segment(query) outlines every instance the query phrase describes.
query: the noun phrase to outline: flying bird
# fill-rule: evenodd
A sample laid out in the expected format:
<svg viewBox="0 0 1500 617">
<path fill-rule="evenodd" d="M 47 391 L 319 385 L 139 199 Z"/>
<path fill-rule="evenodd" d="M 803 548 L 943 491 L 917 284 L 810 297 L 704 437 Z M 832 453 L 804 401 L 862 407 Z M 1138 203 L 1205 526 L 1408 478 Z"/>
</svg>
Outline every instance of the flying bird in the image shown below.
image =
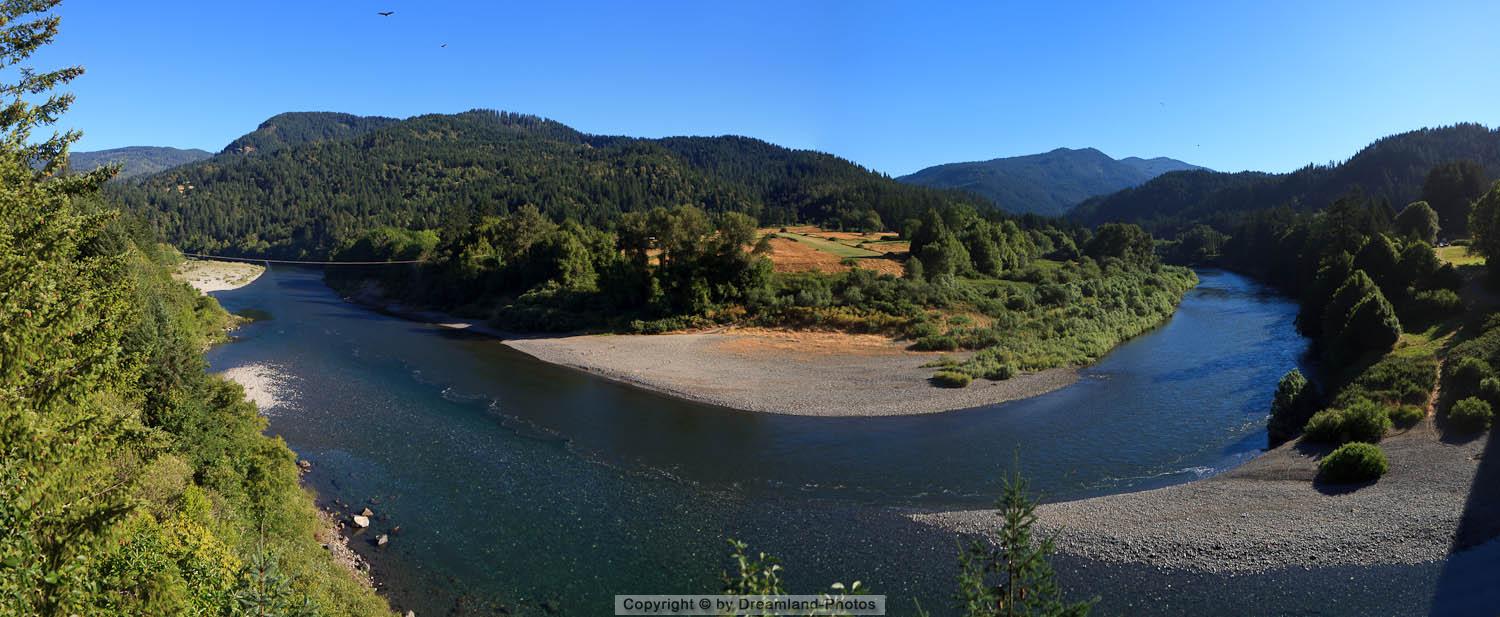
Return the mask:
<svg viewBox="0 0 1500 617">
<path fill-rule="evenodd" d="M 378 15 L 385 17 L 388 17 L 394 14 L 394 11 L 381 11 L 383 12 L 378 12 Z"/>
<path fill-rule="evenodd" d="M 440 45 L 441 48 L 446 48 L 448 45 L 445 43 Z"/>
</svg>

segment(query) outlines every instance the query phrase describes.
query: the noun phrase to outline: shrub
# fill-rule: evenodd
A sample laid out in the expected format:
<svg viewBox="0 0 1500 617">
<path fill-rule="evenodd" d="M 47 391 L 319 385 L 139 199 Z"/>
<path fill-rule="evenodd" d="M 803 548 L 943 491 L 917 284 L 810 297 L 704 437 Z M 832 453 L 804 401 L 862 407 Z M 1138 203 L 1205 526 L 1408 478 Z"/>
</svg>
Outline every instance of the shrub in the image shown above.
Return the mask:
<svg viewBox="0 0 1500 617">
<path fill-rule="evenodd" d="M 1452 396 L 1454 400 L 1471 397 L 1480 393 L 1480 386 L 1483 380 L 1493 376 L 1493 371 L 1490 365 L 1483 360 L 1473 357 L 1463 357 L 1453 364 L 1453 368 L 1445 385 L 1446 392 Z"/>
<path fill-rule="evenodd" d="M 1343 415 L 1343 429 L 1344 441 L 1355 441 L 1371 443 L 1378 443 L 1392 425 L 1389 415 L 1381 405 L 1371 401 L 1363 401 L 1345 408 Z"/>
<path fill-rule="evenodd" d="M 1389 465 L 1385 455 L 1379 447 L 1368 443 L 1348 443 L 1336 449 L 1319 462 L 1319 470 L 1322 480 L 1333 483 L 1354 483 L 1376 480 L 1388 471 Z"/>
<path fill-rule="evenodd" d="M 1493 412 L 1490 404 L 1476 397 L 1470 397 L 1457 401 L 1448 412 L 1448 420 L 1453 427 L 1461 431 L 1472 432 L 1477 432 L 1488 429 L 1493 421 Z"/>
<path fill-rule="evenodd" d="M 1393 424 L 1400 427 L 1406 428 L 1414 425 L 1423 419 L 1426 414 L 1424 408 L 1414 405 L 1402 405 L 1389 409 L 1388 415 Z"/>
<path fill-rule="evenodd" d="M 1015 366 L 1008 364 L 1000 364 L 988 369 L 983 376 L 987 379 L 997 381 L 1007 380 L 1011 378 L 1015 375 L 1016 371 Z"/>
<path fill-rule="evenodd" d="M 1325 410 L 1313 415 L 1304 429 L 1307 438 L 1313 441 L 1329 443 L 1360 442 L 1377 443 L 1392 426 L 1392 421 L 1388 413 L 1380 404 L 1367 400 L 1356 400 L 1346 407 Z"/>
<path fill-rule="evenodd" d="M 913 345 L 913 349 L 921 351 L 953 351 L 959 349 L 959 344 L 956 338 L 947 334 L 940 334 L 925 336 L 917 339 Z"/>
<path fill-rule="evenodd" d="M 1479 386 L 1478 397 L 1494 406 L 1500 403 L 1500 378 L 1492 377 L 1481 379 Z"/>
<path fill-rule="evenodd" d="M 1405 307 L 1404 316 L 1413 323 L 1418 324 L 1432 323 L 1459 312 L 1461 308 L 1461 300 L 1455 292 L 1447 289 L 1430 290 L 1414 292 Z"/>
<path fill-rule="evenodd" d="M 1309 415 L 1315 408 L 1315 391 L 1300 371 L 1294 368 L 1284 375 L 1279 383 L 1271 408 L 1268 430 L 1273 444 L 1290 439 L 1300 427 L 1306 424 Z"/>
<path fill-rule="evenodd" d="M 1340 441 L 1343 422 L 1343 411 L 1338 409 L 1327 409 L 1316 413 L 1309 419 L 1304 428 L 1304 435 L 1306 439 L 1317 442 L 1332 443 Z"/>
<path fill-rule="evenodd" d="M 951 388 L 962 388 L 967 386 L 972 382 L 972 377 L 966 373 L 948 370 L 943 370 L 936 373 L 932 376 L 931 381 L 934 385 Z"/>
</svg>

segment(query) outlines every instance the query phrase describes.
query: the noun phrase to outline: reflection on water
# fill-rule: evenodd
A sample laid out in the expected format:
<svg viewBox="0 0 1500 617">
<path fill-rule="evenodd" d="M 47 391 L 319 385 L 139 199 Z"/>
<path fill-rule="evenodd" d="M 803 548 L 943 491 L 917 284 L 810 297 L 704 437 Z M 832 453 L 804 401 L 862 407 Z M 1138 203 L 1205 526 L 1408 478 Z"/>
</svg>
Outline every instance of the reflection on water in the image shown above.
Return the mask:
<svg viewBox="0 0 1500 617">
<path fill-rule="evenodd" d="M 954 539 L 906 523 L 900 508 L 980 507 L 997 492 L 998 479 L 1018 454 L 1033 484 L 1050 500 L 1148 488 L 1202 477 L 1242 462 L 1263 447 L 1265 410 L 1279 375 L 1298 364 L 1306 344 L 1291 328 L 1295 306 L 1237 275 L 1206 271 L 1171 322 L 1118 348 L 1069 387 L 1026 401 L 938 415 L 873 418 L 809 418 L 740 412 L 675 400 L 535 361 L 492 340 L 387 317 L 346 304 L 321 283 L 318 271 L 276 268 L 246 288 L 218 295 L 228 309 L 275 314 L 241 329 L 238 342 L 210 353 L 215 369 L 270 361 L 297 377 L 299 411 L 275 416 L 270 427 L 315 466 L 308 478 L 324 499 L 371 506 L 378 513 L 375 532 L 400 524 L 403 532 L 385 549 L 362 546 L 400 604 L 421 614 L 443 614 L 452 609 L 527 612 L 548 601 L 568 614 L 599 614 L 617 592 L 703 592 L 715 590 L 729 536 L 784 557 L 793 589 L 810 592 L 855 577 L 892 596 L 892 605 L 906 613 L 913 595 L 942 608 L 951 594 Z M 1155 584 L 1166 598 L 1188 598 L 1126 568 L 1107 578 L 1070 563 L 1063 575 L 1083 592 L 1106 594 L 1106 606 L 1123 610 Z M 1109 592 L 1112 585 L 1148 585 L 1128 594 Z"/>
</svg>

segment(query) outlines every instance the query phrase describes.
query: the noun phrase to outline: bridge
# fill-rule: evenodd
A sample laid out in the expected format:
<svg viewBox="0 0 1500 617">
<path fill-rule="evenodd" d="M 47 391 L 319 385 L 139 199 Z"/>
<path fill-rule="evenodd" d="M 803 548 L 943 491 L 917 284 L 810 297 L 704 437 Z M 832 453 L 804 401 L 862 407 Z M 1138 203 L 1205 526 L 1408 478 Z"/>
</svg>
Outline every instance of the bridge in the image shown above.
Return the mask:
<svg viewBox="0 0 1500 617">
<path fill-rule="evenodd" d="M 182 255 L 197 259 L 207 259 L 229 261 L 239 261 L 272 264 L 305 265 L 389 265 L 425 263 L 425 260 L 361 261 L 329 261 L 273 259 L 227 256 L 201 254 L 184 252 Z"/>
</svg>

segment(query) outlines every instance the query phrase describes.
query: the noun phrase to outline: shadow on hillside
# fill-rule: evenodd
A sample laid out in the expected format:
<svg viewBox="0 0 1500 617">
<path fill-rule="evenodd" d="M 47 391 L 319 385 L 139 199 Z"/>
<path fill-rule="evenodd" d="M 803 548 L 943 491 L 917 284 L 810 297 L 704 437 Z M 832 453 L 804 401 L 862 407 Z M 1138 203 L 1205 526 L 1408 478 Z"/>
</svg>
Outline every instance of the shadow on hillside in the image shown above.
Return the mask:
<svg viewBox="0 0 1500 617">
<path fill-rule="evenodd" d="M 1469 551 L 1500 536 L 1500 439 L 1495 439 L 1493 430 L 1480 456 L 1471 491 L 1460 519 L 1449 555 L 1438 581 L 1431 609 L 1431 615 L 1494 615 L 1495 607 L 1500 606 L 1500 587 L 1495 584 L 1500 578 L 1500 549 L 1492 542 L 1481 550 Z"/>
</svg>

